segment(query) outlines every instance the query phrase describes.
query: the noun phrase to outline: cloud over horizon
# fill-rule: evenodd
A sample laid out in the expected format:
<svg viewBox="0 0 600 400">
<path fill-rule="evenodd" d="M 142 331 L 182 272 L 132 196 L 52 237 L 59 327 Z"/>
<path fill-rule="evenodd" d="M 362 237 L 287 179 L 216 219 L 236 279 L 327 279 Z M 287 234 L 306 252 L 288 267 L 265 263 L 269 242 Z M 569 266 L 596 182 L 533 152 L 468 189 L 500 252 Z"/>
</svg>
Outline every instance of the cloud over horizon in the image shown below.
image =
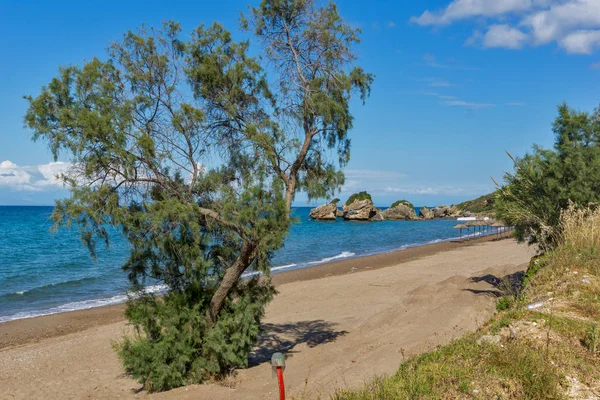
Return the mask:
<svg viewBox="0 0 600 400">
<path fill-rule="evenodd" d="M 0 188 L 16 191 L 31 191 L 35 192 L 39 191 L 63 189 L 63 183 L 58 176 L 68 170 L 71 165 L 70 163 L 58 161 L 34 166 L 20 166 L 9 160 L 0 162 Z"/>
</svg>

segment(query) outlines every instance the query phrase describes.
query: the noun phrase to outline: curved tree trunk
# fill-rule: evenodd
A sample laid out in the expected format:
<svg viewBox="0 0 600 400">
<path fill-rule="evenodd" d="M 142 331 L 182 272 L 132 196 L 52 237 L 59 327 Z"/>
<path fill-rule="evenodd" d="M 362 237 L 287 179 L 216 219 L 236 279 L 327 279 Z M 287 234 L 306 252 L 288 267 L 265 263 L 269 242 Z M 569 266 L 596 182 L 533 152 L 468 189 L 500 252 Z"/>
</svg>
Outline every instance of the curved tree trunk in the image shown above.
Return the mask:
<svg viewBox="0 0 600 400">
<path fill-rule="evenodd" d="M 223 278 L 219 286 L 213 296 L 211 300 L 207 316 L 210 321 L 214 323 L 218 315 L 221 311 L 225 303 L 227 297 L 234 286 L 246 269 L 250 266 L 256 247 L 255 242 L 245 242 L 238 257 L 232 265 L 226 270 Z"/>
</svg>

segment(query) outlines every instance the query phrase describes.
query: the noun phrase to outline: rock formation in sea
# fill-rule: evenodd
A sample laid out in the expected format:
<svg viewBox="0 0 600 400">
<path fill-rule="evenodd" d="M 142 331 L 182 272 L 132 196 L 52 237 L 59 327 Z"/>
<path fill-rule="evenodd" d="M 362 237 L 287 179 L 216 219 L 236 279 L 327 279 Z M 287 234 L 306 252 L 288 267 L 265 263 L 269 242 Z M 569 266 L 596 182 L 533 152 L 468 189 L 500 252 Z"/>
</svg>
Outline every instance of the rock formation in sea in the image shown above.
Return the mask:
<svg viewBox="0 0 600 400">
<path fill-rule="evenodd" d="M 459 210 L 454 206 L 450 206 L 443 205 L 435 207 L 431 211 L 433 212 L 434 218 L 448 218 L 455 217 L 459 215 Z"/>
<path fill-rule="evenodd" d="M 427 207 L 424 206 L 420 208 L 420 212 L 419 214 L 422 219 L 427 220 L 433 219 L 435 216 L 433 212 Z"/>
<path fill-rule="evenodd" d="M 374 206 L 370 195 L 366 192 L 359 192 L 351 196 L 342 207 L 343 217 L 346 220 L 358 220 L 362 221 L 373 220 L 383 220 L 380 211 Z"/>
<path fill-rule="evenodd" d="M 312 219 L 328 221 L 335 220 L 340 217 L 346 220 L 373 221 L 396 220 L 427 220 L 443 218 L 455 218 L 461 216 L 469 216 L 471 213 L 456 205 L 441 205 L 430 209 L 424 206 L 420 208 L 419 216 L 416 214 L 413 204 L 406 200 L 399 200 L 395 202 L 386 210 L 381 210 L 375 207 L 371 197 L 366 191 L 352 194 L 340 210 L 337 205 L 340 199 L 335 199 L 331 202 L 312 209 L 309 215 Z"/>
<path fill-rule="evenodd" d="M 393 203 L 389 209 L 382 211 L 382 215 L 385 219 L 390 220 L 414 220 L 418 218 L 415 212 L 414 206 L 406 200 L 400 200 Z"/>
<path fill-rule="evenodd" d="M 338 198 L 337 201 L 333 201 L 329 203 L 322 205 L 312 209 L 309 214 L 310 218 L 317 220 L 335 220 L 338 216 L 339 211 L 337 205 Z"/>
</svg>

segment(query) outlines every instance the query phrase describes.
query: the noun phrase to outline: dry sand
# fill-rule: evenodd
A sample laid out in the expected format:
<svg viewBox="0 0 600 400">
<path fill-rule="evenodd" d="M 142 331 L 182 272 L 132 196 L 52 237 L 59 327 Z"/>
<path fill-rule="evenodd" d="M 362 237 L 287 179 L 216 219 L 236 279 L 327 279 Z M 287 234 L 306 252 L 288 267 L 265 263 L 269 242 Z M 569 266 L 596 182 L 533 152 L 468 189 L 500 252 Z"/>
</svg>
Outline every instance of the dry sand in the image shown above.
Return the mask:
<svg viewBox="0 0 600 400">
<path fill-rule="evenodd" d="M 480 241 L 467 244 L 446 243 L 339 262 L 308 269 L 275 275 L 279 294 L 268 307 L 265 322 L 266 332 L 257 350 L 251 357 L 252 367 L 234 373 L 228 382 L 191 386 L 153 395 L 140 391 L 140 384 L 125 375 L 111 346 L 128 329 L 122 319 L 122 305 L 9 322 L 0 325 L 0 398 L 39 399 L 101 398 L 214 399 L 268 399 L 277 397 L 276 380 L 272 379 L 268 361 L 273 352 L 282 351 L 288 355 L 285 379 L 289 395 L 307 398 L 326 396 L 335 389 L 360 385 L 377 374 L 394 372 L 404 357 L 429 349 L 477 328 L 490 316 L 494 308 L 494 287 L 486 282 L 490 276 L 501 277 L 522 270 L 532 255 L 531 250 L 510 240 Z"/>
</svg>

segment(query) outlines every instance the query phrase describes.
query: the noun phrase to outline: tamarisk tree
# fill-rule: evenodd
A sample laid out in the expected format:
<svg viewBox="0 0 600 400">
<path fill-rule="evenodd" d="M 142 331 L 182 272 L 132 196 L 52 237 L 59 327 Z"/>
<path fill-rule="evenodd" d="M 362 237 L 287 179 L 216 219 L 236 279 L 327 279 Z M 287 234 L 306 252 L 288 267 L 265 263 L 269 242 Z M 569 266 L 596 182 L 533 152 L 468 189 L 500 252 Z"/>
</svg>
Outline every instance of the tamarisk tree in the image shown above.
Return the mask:
<svg viewBox="0 0 600 400">
<path fill-rule="evenodd" d="M 129 300 L 126 315 L 137 333 L 126 338 L 116 347 L 127 371 L 142 382 L 147 390 L 156 391 L 196 382 L 247 364 L 247 355 L 256 342 L 265 305 L 276 293 L 268 277 L 272 252 L 282 246 L 290 224 L 290 208 L 296 192 L 305 191 L 310 198 L 331 196 L 343 183 L 342 168 L 349 159 L 350 102 L 354 93 L 366 100 L 373 77 L 354 65 L 353 45 L 358 42 L 357 32 L 342 21 L 333 2 L 320 7 L 308 0 L 266 0 L 242 18 L 242 27 L 251 32 L 261 57 L 249 57 L 250 42 L 235 42 L 222 25 L 200 26 L 185 39 L 178 24 L 170 21 L 161 28 L 126 33 L 122 41 L 111 46 L 105 60 L 95 58 L 82 66 L 65 67 L 36 97 L 27 97 L 30 105 L 24 120 L 36 139 L 45 140 L 56 157 L 68 157 L 73 167 L 61 177 L 70 187 L 71 197 L 57 202 L 53 215 L 56 226 L 75 224 L 93 255 L 98 243 L 109 244 L 114 227 L 131 243 L 129 259 L 123 264 L 135 294 Z M 167 289 L 161 297 L 143 290 L 150 284 L 163 283 Z M 244 272 L 263 272 L 264 279 L 252 274 L 244 279 Z"/>
</svg>

